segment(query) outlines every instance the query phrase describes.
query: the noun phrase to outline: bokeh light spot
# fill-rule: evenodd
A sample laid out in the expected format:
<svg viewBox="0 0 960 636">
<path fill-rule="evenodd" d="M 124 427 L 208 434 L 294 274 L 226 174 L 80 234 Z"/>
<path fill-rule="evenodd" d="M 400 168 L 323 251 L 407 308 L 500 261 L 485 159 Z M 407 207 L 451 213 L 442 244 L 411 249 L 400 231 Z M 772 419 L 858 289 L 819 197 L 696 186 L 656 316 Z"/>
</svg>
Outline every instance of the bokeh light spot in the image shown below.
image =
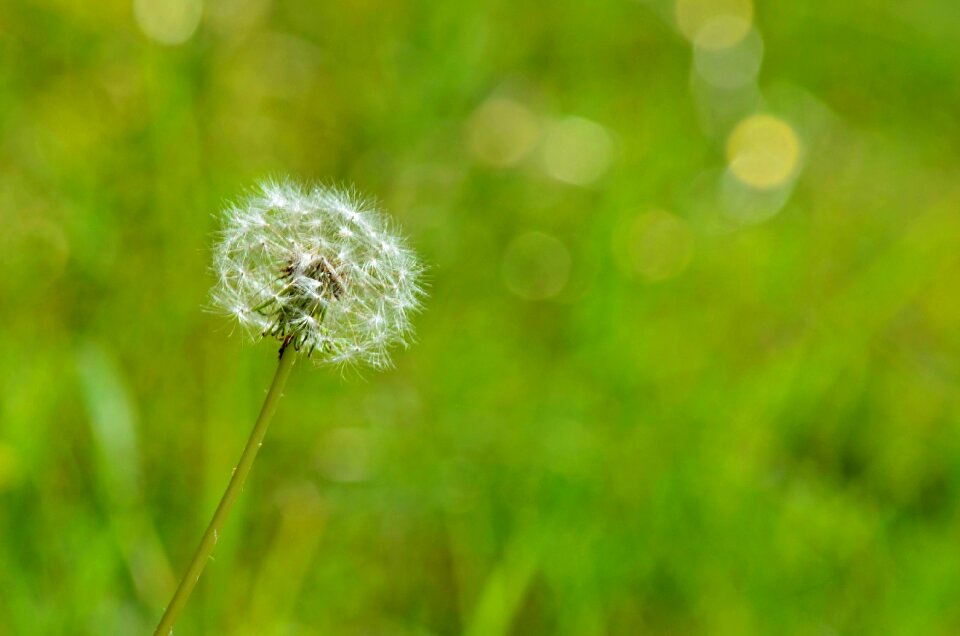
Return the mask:
<svg viewBox="0 0 960 636">
<path fill-rule="evenodd" d="M 718 191 L 720 208 L 724 215 L 740 224 L 755 224 L 766 220 L 778 214 L 785 206 L 789 200 L 793 189 L 790 182 L 785 183 L 783 187 L 771 189 L 757 189 L 746 184 L 728 171 L 724 171 L 720 178 Z"/>
<path fill-rule="evenodd" d="M 749 33 L 733 46 L 720 49 L 694 46 L 694 65 L 697 72 L 709 85 L 722 89 L 735 89 L 748 85 L 755 81 L 761 66 L 764 50 L 763 40 L 755 29 L 750 29 Z"/>
<path fill-rule="evenodd" d="M 202 13 L 202 0 L 134 0 L 134 15 L 138 25 L 146 36 L 159 43 L 169 45 L 176 45 L 187 41 L 195 32 L 199 25 Z"/>
<path fill-rule="evenodd" d="M 614 236 L 614 251 L 624 272 L 629 275 L 638 275 L 651 282 L 669 279 L 677 276 L 687 269 L 692 260 L 695 250 L 695 236 L 688 222 L 682 218 L 662 210 L 655 210 L 640 215 L 628 222 L 627 226 L 618 228 Z"/>
<path fill-rule="evenodd" d="M 691 42 L 702 48 L 711 49 L 722 49 L 735 45 L 745 37 L 751 28 L 753 17 L 753 5 L 751 0 L 675 0 L 675 16 L 679 30 Z"/>
<path fill-rule="evenodd" d="M 800 159 L 800 144 L 797 134 L 791 125 L 779 118 L 769 115 L 754 115 L 745 119 L 738 124 L 728 138 L 726 148 L 728 166 L 732 174 L 744 183 L 756 189 L 771 189 L 778 188 L 794 175 Z"/>
<path fill-rule="evenodd" d="M 551 125 L 546 133 L 543 146 L 543 155 L 544 167 L 548 175 L 560 181 L 576 185 L 588 185 L 596 181 L 606 174 L 613 160 L 614 143 L 611 135 L 606 128 L 590 120 L 579 117 L 568 117 Z"/>
<path fill-rule="evenodd" d="M 566 285 L 570 276 L 571 260 L 569 251 L 565 245 L 555 237 L 539 232 L 529 232 L 516 237 L 508 247 L 504 255 L 502 269 L 505 284 L 510 291 L 519 297 L 531 300 L 539 300 L 551 298 L 560 293 Z"/>
<path fill-rule="evenodd" d="M 471 115 L 467 127 L 467 143 L 469 150 L 476 160 L 493 166 L 504 167 L 516 164 L 529 154 L 538 140 L 540 128 L 536 115 L 521 103 L 502 97 L 494 97 L 485 102 Z"/>
</svg>

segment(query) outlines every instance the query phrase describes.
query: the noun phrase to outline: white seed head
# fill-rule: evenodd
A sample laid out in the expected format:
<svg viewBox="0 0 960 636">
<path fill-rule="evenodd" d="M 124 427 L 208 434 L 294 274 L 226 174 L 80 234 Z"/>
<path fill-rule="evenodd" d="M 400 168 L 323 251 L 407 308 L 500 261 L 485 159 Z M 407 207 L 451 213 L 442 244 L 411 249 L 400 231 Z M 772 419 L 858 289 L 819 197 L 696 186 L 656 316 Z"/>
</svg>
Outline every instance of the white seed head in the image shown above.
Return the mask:
<svg viewBox="0 0 960 636">
<path fill-rule="evenodd" d="M 214 268 L 219 278 L 212 293 L 214 303 L 258 337 L 274 337 L 323 362 L 338 364 L 367 364 L 379 369 L 390 365 L 389 347 L 408 344 L 412 334 L 411 315 L 419 309 L 423 292 L 420 282 L 422 267 L 384 216 L 352 192 L 325 186 L 302 186 L 289 181 L 264 181 L 242 202 L 226 209 L 224 230 L 214 253 Z"/>
</svg>

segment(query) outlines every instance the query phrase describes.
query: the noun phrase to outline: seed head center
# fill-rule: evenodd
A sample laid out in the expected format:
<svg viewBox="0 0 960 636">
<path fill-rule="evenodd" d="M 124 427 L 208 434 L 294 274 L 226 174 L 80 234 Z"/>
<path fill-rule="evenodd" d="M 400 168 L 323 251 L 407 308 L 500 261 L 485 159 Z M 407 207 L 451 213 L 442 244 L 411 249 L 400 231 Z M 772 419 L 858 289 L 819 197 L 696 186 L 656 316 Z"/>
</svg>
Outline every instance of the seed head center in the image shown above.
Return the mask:
<svg viewBox="0 0 960 636">
<path fill-rule="evenodd" d="M 346 286 L 344 280 L 331 260 L 322 255 L 318 255 L 302 259 L 292 259 L 282 270 L 282 278 L 296 284 L 298 278 L 302 277 L 317 283 L 315 293 L 319 296 L 328 300 L 337 300 L 343 295 Z"/>
</svg>

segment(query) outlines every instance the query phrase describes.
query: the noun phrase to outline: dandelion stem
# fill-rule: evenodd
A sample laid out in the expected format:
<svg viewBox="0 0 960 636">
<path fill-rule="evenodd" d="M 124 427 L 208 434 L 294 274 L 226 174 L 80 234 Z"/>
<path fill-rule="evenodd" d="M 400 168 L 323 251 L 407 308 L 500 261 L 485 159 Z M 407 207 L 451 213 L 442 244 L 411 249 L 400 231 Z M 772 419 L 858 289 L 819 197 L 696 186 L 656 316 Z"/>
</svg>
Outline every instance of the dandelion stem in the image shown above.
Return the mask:
<svg viewBox="0 0 960 636">
<path fill-rule="evenodd" d="M 258 418 L 228 485 L 195 553 L 155 631 L 153 636 L 169 636 L 172 632 L 173 626 L 183 609 L 205 566 L 217 541 L 225 521 L 241 491 L 246 478 L 249 473 L 273 415 L 297 354 L 291 347 L 284 347 L 281 351 L 279 364 Z"/>
</svg>

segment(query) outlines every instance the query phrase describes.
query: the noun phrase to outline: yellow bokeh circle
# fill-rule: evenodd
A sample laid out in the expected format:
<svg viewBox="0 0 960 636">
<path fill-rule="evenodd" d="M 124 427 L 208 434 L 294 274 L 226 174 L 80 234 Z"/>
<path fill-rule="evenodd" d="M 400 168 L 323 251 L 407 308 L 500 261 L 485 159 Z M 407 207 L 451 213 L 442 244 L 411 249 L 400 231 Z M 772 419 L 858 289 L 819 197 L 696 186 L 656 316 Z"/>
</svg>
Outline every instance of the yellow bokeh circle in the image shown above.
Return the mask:
<svg viewBox="0 0 960 636">
<path fill-rule="evenodd" d="M 676 0 L 674 8 L 677 27 L 688 40 L 699 47 L 707 49 L 724 49 L 735 45 L 741 41 L 751 29 L 753 18 L 753 7 L 752 0 Z"/>
<path fill-rule="evenodd" d="M 511 166 L 522 160 L 536 145 L 540 132 L 540 127 L 536 115 L 520 102 L 501 97 L 494 97 L 482 104 L 473 114 L 468 122 L 467 133 L 467 145 L 472 155 L 480 162 L 499 167 Z"/>
<path fill-rule="evenodd" d="M 726 145 L 726 156 L 730 172 L 743 183 L 757 189 L 774 189 L 783 185 L 795 174 L 800 158 L 800 143 L 797 133 L 789 123 L 775 116 L 762 114 L 748 117 L 740 122 L 728 137 Z"/>
</svg>

